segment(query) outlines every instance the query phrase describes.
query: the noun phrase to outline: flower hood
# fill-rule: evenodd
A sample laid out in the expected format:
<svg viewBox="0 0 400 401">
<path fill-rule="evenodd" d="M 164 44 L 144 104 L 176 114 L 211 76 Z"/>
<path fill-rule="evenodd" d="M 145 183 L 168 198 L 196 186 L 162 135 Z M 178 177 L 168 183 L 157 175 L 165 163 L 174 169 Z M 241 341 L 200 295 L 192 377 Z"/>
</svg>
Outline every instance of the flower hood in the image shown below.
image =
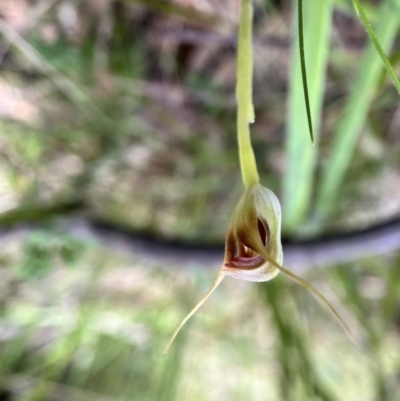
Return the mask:
<svg viewBox="0 0 400 401">
<path fill-rule="evenodd" d="M 272 191 L 260 185 L 256 184 L 247 189 L 239 201 L 231 218 L 226 239 L 224 264 L 220 271 L 230 276 L 244 280 L 258 282 L 271 280 L 279 273 L 279 269 L 276 265 L 281 265 L 283 261 L 283 255 L 281 241 L 281 209 L 279 201 Z M 271 264 L 271 258 L 275 263 Z"/>
</svg>

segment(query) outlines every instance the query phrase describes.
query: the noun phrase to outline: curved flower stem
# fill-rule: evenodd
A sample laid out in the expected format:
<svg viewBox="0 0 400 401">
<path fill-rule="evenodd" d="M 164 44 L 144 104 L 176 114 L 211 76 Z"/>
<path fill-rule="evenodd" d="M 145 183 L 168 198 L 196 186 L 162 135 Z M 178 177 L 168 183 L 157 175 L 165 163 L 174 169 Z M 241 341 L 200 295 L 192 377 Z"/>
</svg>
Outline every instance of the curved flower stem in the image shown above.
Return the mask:
<svg viewBox="0 0 400 401">
<path fill-rule="evenodd" d="M 236 92 L 238 108 L 237 115 L 237 129 L 240 164 L 244 185 L 248 188 L 253 185 L 259 183 L 259 177 L 255 158 L 251 142 L 249 124 L 254 122 L 254 109 L 252 101 L 253 52 L 252 49 L 252 33 L 253 13 L 252 0 L 241 0 L 238 48 L 237 63 L 237 81 Z"/>
</svg>

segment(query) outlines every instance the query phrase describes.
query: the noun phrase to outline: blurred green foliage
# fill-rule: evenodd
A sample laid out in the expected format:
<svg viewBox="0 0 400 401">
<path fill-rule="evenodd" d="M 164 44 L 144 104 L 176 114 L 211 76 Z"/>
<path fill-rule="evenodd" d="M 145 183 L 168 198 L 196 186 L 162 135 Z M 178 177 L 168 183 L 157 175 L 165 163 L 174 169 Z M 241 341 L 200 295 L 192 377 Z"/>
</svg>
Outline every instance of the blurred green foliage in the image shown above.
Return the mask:
<svg viewBox="0 0 400 401">
<path fill-rule="evenodd" d="M 58 261 L 62 262 L 65 266 L 72 267 L 78 262 L 90 242 L 85 242 L 81 239 L 66 235 L 59 235 L 45 231 L 33 231 L 24 241 L 22 247 L 23 260 L 17 267 L 17 275 L 24 279 L 39 279 L 45 277 L 50 271 L 56 265 Z"/>
<path fill-rule="evenodd" d="M 209 272 L 171 264 L 158 270 L 146 259 L 128 257 L 60 231 L 55 216 L 73 210 L 162 238 L 183 240 L 194 244 L 222 242 L 230 215 L 242 189 L 237 161 L 234 83 L 236 10 L 231 3 L 205 11 L 195 11 L 184 2 L 172 6 L 164 1 L 112 1 L 103 9 L 91 9 L 88 1 L 54 3 L 44 14 L 35 17 L 31 26 L 13 41 L 5 28 L 6 8 L 0 23 L 2 60 L 0 82 L 1 98 L 16 102 L 9 108 L 2 104 L 0 126 L 0 222 L 2 227 L 34 221 L 48 227 L 14 239 L 0 238 L 0 400 L 244 400 L 399 400 L 399 298 L 400 294 L 399 255 L 390 255 L 307 273 L 307 278 L 328 296 L 349 322 L 354 338 L 347 339 L 307 294 L 278 277 L 270 283 L 255 285 L 228 280 L 182 333 L 165 359 L 160 355 L 176 324 L 210 283 Z M 294 48 L 290 46 L 292 11 L 291 1 L 255 1 L 255 68 L 254 97 L 256 120 L 251 131 L 262 182 L 278 193 L 281 183 L 290 182 L 305 188 L 299 172 L 307 170 L 308 189 L 301 197 L 296 190 L 288 194 L 287 217 L 301 209 L 301 217 L 287 231 L 292 234 L 351 229 L 381 221 L 399 212 L 398 174 L 400 156 L 398 100 L 375 52 L 368 48 L 367 37 L 349 1 L 333 1 L 323 20 L 306 15 L 322 31 L 332 25 L 323 42 L 312 30 L 305 35 L 311 102 L 317 102 L 312 116 L 320 122 L 318 150 L 302 149 L 297 143 L 309 145 L 307 126 L 304 122 L 304 103 L 287 113 L 287 95 L 292 105 L 299 99 L 297 70 L 288 78 Z M 397 0 L 365 3 L 367 14 L 379 34 L 388 31 L 384 42 L 397 73 L 399 68 Z M 329 210 L 321 217 L 315 209 L 324 187 L 329 187 Z M 352 146 L 333 145 L 349 134 Z M 70 27 L 64 16 L 76 15 L 77 25 Z M 335 159 L 343 171 L 340 180 L 332 166 Z M 287 137 L 287 152 L 284 148 L 284 130 L 292 132 Z M 312 49 L 307 35 L 320 44 Z M 312 2 L 305 2 L 305 12 L 310 13 Z"/>
</svg>

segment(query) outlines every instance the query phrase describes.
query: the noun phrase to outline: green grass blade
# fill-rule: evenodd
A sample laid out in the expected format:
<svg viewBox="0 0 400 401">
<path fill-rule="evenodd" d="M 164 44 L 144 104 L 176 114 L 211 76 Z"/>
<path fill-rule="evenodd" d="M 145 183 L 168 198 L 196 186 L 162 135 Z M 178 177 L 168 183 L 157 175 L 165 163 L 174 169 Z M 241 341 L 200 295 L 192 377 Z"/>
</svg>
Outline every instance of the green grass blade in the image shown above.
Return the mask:
<svg viewBox="0 0 400 401">
<path fill-rule="evenodd" d="M 305 59 L 304 43 L 303 26 L 303 0 L 298 0 L 298 29 L 299 47 L 301 67 L 302 78 L 305 103 L 307 115 L 307 118 L 310 134 L 311 141 L 314 145 L 314 140 L 312 124 L 309 98 L 307 81 L 307 77 Z"/>
<path fill-rule="evenodd" d="M 293 232 L 306 218 L 310 201 L 316 157 L 316 148 L 311 147 L 308 141 L 304 140 L 305 130 L 307 130 L 307 115 L 305 111 L 300 55 L 296 46 L 293 50 L 293 59 L 290 81 L 290 86 L 286 141 L 287 169 L 283 184 L 283 223 L 285 231 Z M 308 67 L 308 85 L 310 105 L 310 110 L 312 117 L 315 141 L 318 142 L 318 132 L 322 108 L 326 65 L 329 51 L 329 46 L 333 0 L 326 1 L 307 1 L 304 5 L 304 40 L 307 44 L 307 52 L 304 57 Z"/>
<path fill-rule="evenodd" d="M 367 32 L 387 71 L 395 86 L 397 91 L 400 96 L 400 84 L 399 80 L 396 75 L 390 62 L 387 57 L 385 52 L 379 42 L 378 38 L 375 33 L 369 21 L 366 16 L 365 12 L 359 0 L 351 0 L 364 25 Z M 392 12 L 395 16 L 397 14 L 392 8 Z M 397 13 L 398 20 L 400 17 Z"/>
<path fill-rule="evenodd" d="M 351 157 L 354 151 L 363 126 L 367 116 L 368 110 L 374 95 L 382 67 L 379 57 L 377 57 L 374 44 L 370 43 L 362 60 L 361 65 L 354 88 L 351 93 L 344 110 L 343 116 L 335 130 L 331 156 L 321 177 L 321 186 L 317 194 L 317 201 L 315 215 L 317 221 L 323 219 L 330 210 L 334 198 L 339 190 L 345 173 L 350 163 Z M 392 0 L 386 0 L 380 7 L 377 19 L 377 26 L 376 31 L 382 47 L 383 51 L 387 51 L 390 47 L 395 38 L 400 20 L 398 14 L 393 12 Z"/>
</svg>

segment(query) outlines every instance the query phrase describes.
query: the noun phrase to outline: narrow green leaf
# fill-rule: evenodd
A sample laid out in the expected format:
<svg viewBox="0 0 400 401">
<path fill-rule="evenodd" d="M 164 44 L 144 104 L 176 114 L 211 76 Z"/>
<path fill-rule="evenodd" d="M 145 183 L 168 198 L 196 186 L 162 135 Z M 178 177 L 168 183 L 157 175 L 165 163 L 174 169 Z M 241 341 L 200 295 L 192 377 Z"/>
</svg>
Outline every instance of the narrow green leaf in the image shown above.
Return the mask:
<svg viewBox="0 0 400 401">
<path fill-rule="evenodd" d="M 382 47 L 371 25 L 359 0 L 351 0 L 364 25 L 366 30 L 380 57 L 386 69 L 388 74 L 392 80 L 395 87 L 400 96 L 400 84 L 399 80 L 396 75 L 390 62 L 387 57 L 385 52 Z M 397 16 L 398 20 L 400 18 L 399 14 L 397 14 L 392 8 L 392 13 Z"/>
<path fill-rule="evenodd" d="M 349 165 L 368 112 L 371 103 L 374 96 L 382 68 L 382 64 L 376 54 L 374 44 L 370 43 L 360 63 L 360 69 L 356 81 L 343 112 L 343 116 L 334 132 L 334 141 L 331 154 L 322 173 L 320 188 L 317 194 L 317 201 L 315 213 L 315 221 L 322 221 L 331 209 L 334 201 Z M 380 7 L 377 18 L 376 35 L 380 41 L 382 50 L 387 51 L 395 39 L 400 20 L 398 14 L 393 12 L 392 0 L 386 0 Z M 400 4 L 400 0 L 395 1 Z"/>
<path fill-rule="evenodd" d="M 317 147 L 312 147 L 304 138 L 308 130 L 307 114 L 304 99 L 304 88 L 302 84 L 302 73 L 300 55 L 296 45 L 293 50 L 293 57 L 289 88 L 286 142 L 287 168 L 283 183 L 283 226 L 286 232 L 293 232 L 303 223 L 307 215 L 312 193 Z M 303 39 L 307 46 L 305 58 L 308 68 L 308 85 L 310 112 L 312 119 L 315 143 L 318 144 L 318 133 L 322 111 L 326 66 L 329 53 L 329 46 L 331 27 L 331 20 L 333 8 L 333 0 L 326 0 L 322 1 L 305 1 L 304 6 L 304 25 Z M 294 26 L 295 34 L 299 36 L 299 30 Z M 299 20 L 296 15 L 295 21 Z"/>
<path fill-rule="evenodd" d="M 307 116 L 308 125 L 312 144 L 314 145 L 314 140 L 312 124 L 309 97 L 308 91 L 307 78 L 304 47 L 303 22 L 303 0 L 298 0 L 298 29 L 299 47 L 301 67 L 302 79 L 303 87 Z"/>
</svg>

